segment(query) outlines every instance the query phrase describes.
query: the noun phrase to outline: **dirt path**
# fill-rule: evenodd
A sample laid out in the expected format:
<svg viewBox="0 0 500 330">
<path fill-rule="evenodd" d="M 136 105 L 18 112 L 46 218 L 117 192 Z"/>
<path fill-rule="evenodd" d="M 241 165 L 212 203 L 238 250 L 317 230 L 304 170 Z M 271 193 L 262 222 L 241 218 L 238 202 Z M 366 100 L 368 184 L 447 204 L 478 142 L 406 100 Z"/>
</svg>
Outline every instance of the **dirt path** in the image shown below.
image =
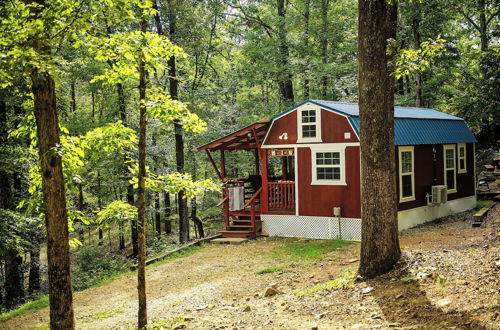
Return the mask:
<svg viewBox="0 0 500 330">
<path fill-rule="evenodd" d="M 188 329 L 291 329 L 385 328 L 409 326 L 420 328 L 494 328 L 499 321 L 499 279 L 500 260 L 499 248 L 500 206 L 497 205 L 482 228 L 472 228 L 470 222 L 471 212 L 437 223 L 402 232 L 401 241 L 405 254 L 404 265 L 380 279 L 353 284 L 340 289 L 322 290 L 303 295 L 298 293 L 338 277 L 357 267 L 358 244 L 353 244 L 329 253 L 321 260 L 312 262 L 270 258 L 268 252 L 284 244 L 283 240 L 261 239 L 241 245 L 222 246 L 210 245 L 191 255 L 147 268 L 148 311 L 150 322 L 184 323 Z M 78 329 L 127 329 L 136 325 L 136 276 L 132 273 L 101 287 L 86 290 L 75 294 L 75 310 Z M 0 328 L 12 329 L 41 327 L 48 322 L 48 308 L 0 324 Z M 263 297 L 266 288 L 273 284 L 284 293 L 271 297 Z M 257 271 L 274 266 L 284 266 L 284 270 L 257 276 Z"/>
</svg>

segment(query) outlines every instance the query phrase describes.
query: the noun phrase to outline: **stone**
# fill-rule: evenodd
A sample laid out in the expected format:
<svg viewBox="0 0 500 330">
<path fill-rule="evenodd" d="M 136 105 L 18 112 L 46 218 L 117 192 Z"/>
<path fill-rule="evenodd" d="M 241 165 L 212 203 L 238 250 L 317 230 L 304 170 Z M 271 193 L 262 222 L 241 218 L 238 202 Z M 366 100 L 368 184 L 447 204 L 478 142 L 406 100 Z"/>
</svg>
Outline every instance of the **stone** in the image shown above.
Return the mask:
<svg viewBox="0 0 500 330">
<path fill-rule="evenodd" d="M 251 310 L 251 309 L 250 305 L 247 305 L 243 310 L 243 312 L 250 312 Z"/>
<path fill-rule="evenodd" d="M 445 299 L 442 299 L 438 301 L 437 300 L 436 306 L 439 307 L 444 307 L 451 304 L 451 300 L 447 298 L 443 298 Z"/>
<path fill-rule="evenodd" d="M 373 291 L 373 287 L 365 287 L 367 288 L 363 288 L 361 291 L 362 294 L 367 294 Z"/>
<path fill-rule="evenodd" d="M 264 294 L 264 297 L 268 297 L 276 295 L 282 293 L 281 291 L 274 287 L 270 287 L 268 288 L 267 288 Z"/>
</svg>

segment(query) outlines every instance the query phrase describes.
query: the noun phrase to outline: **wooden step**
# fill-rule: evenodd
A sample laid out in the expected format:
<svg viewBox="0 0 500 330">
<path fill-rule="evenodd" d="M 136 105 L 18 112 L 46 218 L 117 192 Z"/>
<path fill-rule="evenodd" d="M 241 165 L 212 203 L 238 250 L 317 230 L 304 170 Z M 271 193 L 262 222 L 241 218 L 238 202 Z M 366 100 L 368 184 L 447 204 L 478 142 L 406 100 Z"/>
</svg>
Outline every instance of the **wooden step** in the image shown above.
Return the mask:
<svg viewBox="0 0 500 330">
<path fill-rule="evenodd" d="M 256 237 L 256 233 L 252 231 L 231 231 L 225 230 L 220 232 L 223 236 L 224 237 L 228 237 L 247 238 L 254 238 Z"/>
<path fill-rule="evenodd" d="M 236 225 L 232 224 L 228 226 L 227 225 L 226 229 L 230 229 L 235 228 L 235 229 L 240 228 L 245 228 L 251 230 L 252 227 L 251 224 L 241 225 Z"/>
</svg>

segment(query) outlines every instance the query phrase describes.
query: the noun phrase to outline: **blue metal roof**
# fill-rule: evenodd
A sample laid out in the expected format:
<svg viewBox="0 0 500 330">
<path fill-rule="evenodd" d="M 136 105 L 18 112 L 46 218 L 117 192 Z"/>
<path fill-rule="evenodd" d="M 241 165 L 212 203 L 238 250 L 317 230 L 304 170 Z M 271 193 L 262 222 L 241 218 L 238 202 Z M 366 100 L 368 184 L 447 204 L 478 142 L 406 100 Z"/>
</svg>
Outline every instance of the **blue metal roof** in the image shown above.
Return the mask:
<svg viewBox="0 0 500 330">
<path fill-rule="evenodd" d="M 472 143 L 478 142 L 465 123 L 461 118 L 454 116 L 428 108 L 402 107 L 397 106 L 394 108 L 395 126 L 395 145 L 402 145 L 434 144 L 457 143 L 463 142 Z M 359 109 L 358 104 L 352 103 L 339 102 L 319 100 L 306 100 L 298 105 L 272 118 L 273 119 L 294 110 L 298 107 L 309 102 L 330 110 L 346 115 L 359 137 Z"/>
</svg>

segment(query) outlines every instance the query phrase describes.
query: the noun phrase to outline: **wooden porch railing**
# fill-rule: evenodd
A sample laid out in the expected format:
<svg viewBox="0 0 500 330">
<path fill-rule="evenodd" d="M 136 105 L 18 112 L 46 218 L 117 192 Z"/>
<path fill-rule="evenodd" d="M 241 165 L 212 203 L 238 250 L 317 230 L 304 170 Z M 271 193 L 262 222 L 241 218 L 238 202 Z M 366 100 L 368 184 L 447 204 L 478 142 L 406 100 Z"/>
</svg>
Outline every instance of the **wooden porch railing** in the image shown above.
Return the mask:
<svg viewBox="0 0 500 330">
<path fill-rule="evenodd" d="M 259 197 L 260 199 L 260 195 L 262 191 L 262 187 L 260 187 L 255 193 L 248 201 L 244 206 L 244 209 L 248 206 L 250 205 L 251 225 L 253 231 L 255 232 L 256 230 L 256 212 L 255 208 L 256 204 L 256 198 Z"/>
<path fill-rule="evenodd" d="M 268 184 L 269 208 L 272 209 L 295 209 L 295 182 L 269 182 Z"/>
</svg>

